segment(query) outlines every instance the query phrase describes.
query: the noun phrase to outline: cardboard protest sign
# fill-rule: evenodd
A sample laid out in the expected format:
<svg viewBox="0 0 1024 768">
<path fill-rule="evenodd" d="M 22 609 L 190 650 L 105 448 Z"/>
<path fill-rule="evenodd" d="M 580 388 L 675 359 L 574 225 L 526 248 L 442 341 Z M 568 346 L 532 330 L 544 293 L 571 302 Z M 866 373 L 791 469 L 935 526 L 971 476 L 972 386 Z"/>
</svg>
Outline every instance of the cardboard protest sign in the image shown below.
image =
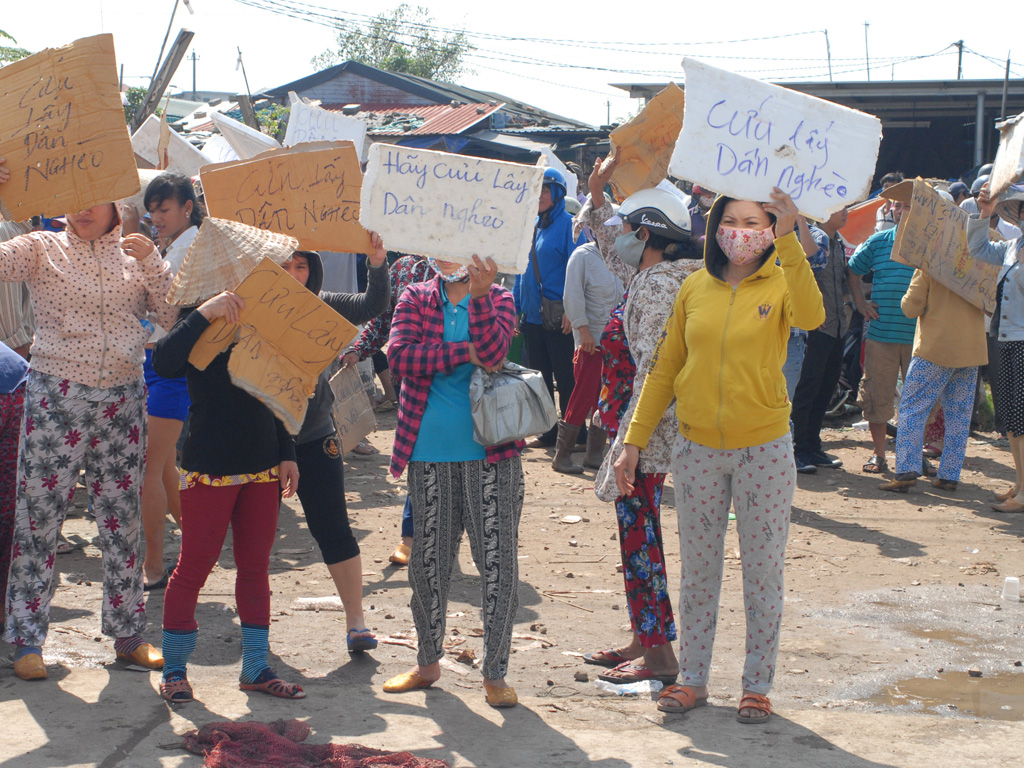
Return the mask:
<svg viewBox="0 0 1024 768">
<path fill-rule="evenodd" d="M 335 397 L 333 413 L 342 444 L 342 453 L 348 453 L 364 438 L 376 429 L 376 419 L 360 375 L 355 366 L 348 366 L 338 371 L 330 380 L 331 387 Z"/>
<path fill-rule="evenodd" d="M 299 148 L 274 150 L 248 160 L 205 166 L 201 175 L 206 202 L 210 215 L 295 237 L 304 250 L 326 250 L 370 254 L 372 247 L 369 234 L 359 222 L 360 196 L 362 177 L 359 161 L 351 142 L 322 143 Z"/>
<path fill-rule="evenodd" d="M 1024 176 L 1024 113 L 999 123 L 995 126 L 1000 130 L 1001 136 L 999 145 L 989 180 L 989 195 L 994 198 L 1000 195 Z"/>
<path fill-rule="evenodd" d="M 269 407 L 293 435 L 298 433 L 319 375 L 341 352 L 357 333 L 358 329 L 269 259 L 263 259 L 234 291 L 245 303 L 238 325 L 228 325 L 221 317 L 212 322 L 194 346 L 189 361 L 201 370 L 233 342 L 228 367 L 233 383 L 251 394 Z"/>
<path fill-rule="evenodd" d="M 686 57 L 684 61 L 686 95 L 683 126 L 668 169 L 674 175 L 738 199 L 769 201 L 772 188 L 777 186 L 790 195 L 804 215 L 825 221 L 832 212 L 868 197 L 882 134 L 881 123 L 876 117 L 788 89 L 734 74 Z"/>
<path fill-rule="evenodd" d="M 53 215 L 80 211 L 92 206 L 128 197 L 140 190 L 135 161 L 121 103 L 112 34 L 84 38 L 58 49 L 47 49 L 0 69 L 0 157 L 5 157 L 12 178 L 0 188 L 5 218 L 21 221 L 40 214 Z"/>
<path fill-rule="evenodd" d="M 290 112 L 284 142 L 285 146 L 292 146 L 305 142 L 328 141 L 352 141 L 359 156 L 363 157 L 366 132 L 366 122 L 305 103 L 294 92 L 290 92 Z"/>
<path fill-rule="evenodd" d="M 969 214 L 945 199 L 921 179 L 903 181 L 882 193 L 885 198 L 911 204 L 909 212 L 904 212 L 899 223 L 891 258 L 896 261 L 919 268 L 943 285 L 984 311 L 992 313 L 995 306 L 997 283 L 1000 266 L 975 260 L 967 248 L 966 225 Z"/>
<path fill-rule="evenodd" d="M 671 82 L 667 87 L 658 93 L 634 119 L 610 132 L 610 139 L 619 164 L 610 181 L 615 197 L 620 202 L 637 191 L 654 187 L 667 176 L 674 148 L 683 124 L 684 91 Z"/>
<path fill-rule="evenodd" d="M 280 148 L 281 144 L 274 138 L 250 127 L 219 112 L 213 111 L 210 116 L 214 124 L 230 145 L 241 159 L 250 159 L 267 150 Z"/>
<path fill-rule="evenodd" d="M 180 173 L 190 177 L 199 175 L 200 169 L 211 161 L 203 153 L 175 131 L 169 129 L 162 136 L 162 126 L 167 126 L 157 115 L 150 115 L 131 137 L 131 144 L 136 154 L 143 158 L 155 168 Z"/>
<path fill-rule="evenodd" d="M 516 274 L 526 271 L 544 171 L 540 167 L 377 143 L 370 147 L 368 165 L 362 190 L 360 221 L 369 230 L 379 232 L 388 248 L 463 263 L 472 263 L 472 255 L 494 259 L 500 271 Z"/>
</svg>

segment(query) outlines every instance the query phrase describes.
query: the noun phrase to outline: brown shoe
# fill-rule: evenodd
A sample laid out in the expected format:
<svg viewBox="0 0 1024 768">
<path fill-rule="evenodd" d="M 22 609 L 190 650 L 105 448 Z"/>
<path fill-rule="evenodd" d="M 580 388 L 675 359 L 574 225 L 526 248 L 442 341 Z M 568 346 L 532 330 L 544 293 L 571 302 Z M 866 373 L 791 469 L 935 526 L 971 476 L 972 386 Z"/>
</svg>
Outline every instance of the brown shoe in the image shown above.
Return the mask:
<svg viewBox="0 0 1024 768">
<path fill-rule="evenodd" d="M 877 487 L 881 490 L 903 493 L 907 493 L 911 487 L 916 486 L 916 475 L 911 472 L 906 474 L 898 474 L 891 480 L 881 484 Z"/>
<path fill-rule="evenodd" d="M 14 661 L 14 670 L 16 675 L 20 678 L 27 681 L 32 680 L 46 679 L 48 675 L 44 664 L 41 655 L 33 653 L 29 653 Z"/>
<path fill-rule="evenodd" d="M 129 654 L 125 653 L 117 652 L 115 657 L 119 660 L 153 670 L 161 670 L 164 664 L 164 660 L 159 650 L 149 643 L 143 643 Z"/>
<path fill-rule="evenodd" d="M 935 489 L 952 492 L 956 492 L 958 488 L 958 481 L 947 480 L 938 478 L 932 480 L 932 485 Z"/>
<path fill-rule="evenodd" d="M 389 558 L 389 562 L 399 566 L 407 566 L 411 556 L 411 547 L 404 544 L 399 544 Z"/>
</svg>

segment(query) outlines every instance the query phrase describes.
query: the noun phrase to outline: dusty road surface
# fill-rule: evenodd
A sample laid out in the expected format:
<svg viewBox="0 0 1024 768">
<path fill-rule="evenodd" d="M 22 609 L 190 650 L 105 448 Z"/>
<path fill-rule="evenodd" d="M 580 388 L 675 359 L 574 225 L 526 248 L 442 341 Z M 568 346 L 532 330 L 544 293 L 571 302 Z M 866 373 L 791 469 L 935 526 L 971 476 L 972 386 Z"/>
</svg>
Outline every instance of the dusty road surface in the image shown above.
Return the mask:
<svg viewBox="0 0 1024 768">
<path fill-rule="evenodd" d="M 604 695 L 592 686 L 599 668 L 582 664 L 581 653 L 623 643 L 628 630 L 612 506 L 595 500 L 590 472 L 576 479 L 551 472 L 548 451 L 526 452 L 527 493 L 520 538 L 520 604 L 509 677 L 523 704 L 511 710 L 491 710 L 484 702 L 478 669 L 456 659 L 482 653 L 478 576 L 464 545 L 449 607 L 450 652 L 436 688 L 397 696 L 382 693 L 382 682 L 415 662 L 407 573 L 386 563 L 397 539 L 405 485 L 386 476 L 393 414 L 371 438 L 381 454 L 347 462 L 347 496 L 363 552 L 366 620 L 383 641 L 376 652 L 351 658 L 344 649 L 344 616 L 328 598 L 335 593 L 296 504 L 283 506 L 272 564 L 272 662 L 282 677 L 303 684 L 309 698 L 292 703 L 238 690 L 240 629 L 233 605 L 233 561 L 228 546 L 199 600 L 200 641 L 189 670 L 198 701 L 172 709 L 157 696 L 158 674 L 132 671 L 115 662 L 110 641 L 99 636 L 100 562 L 94 522 L 83 513 L 69 519 L 64 532 L 82 548 L 57 560 L 61 575 L 45 657 L 50 680 L 28 684 L 13 676 L 8 646 L 0 649 L 0 768 L 201 766 L 202 760 L 181 750 L 181 733 L 214 721 L 304 719 L 314 731 L 310 741 L 354 743 L 448 760 L 453 766 L 769 766 L 933 768 L 1024 765 L 1024 605 L 999 599 L 1004 576 L 1024 576 L 1024 517 L 994 514 L 986 503 L 1013 478 L 1006 444 L 986 435 L 973 435 L 959 493 L 943 495 L 920 483 L 907 497 L 877 491 L 878 478 L 859 472 L 868 451 L 868 433 L 846 429 L 826 432 L 826 447 L 846 462 L 846 467 L 799 478 L 787 556 L 787 606 L 773 700 L 777 713 L 766 727 L 735 723 L 743 640 L 739 565 L 732 529 L 709 706 L 684 716 L 659 713 L 651 700 Z M 672 583 L 678 584 L 679 560 L 674 509 L 663 516 Z M 162 594 L 149 597 L 150 639 L 159 643 Z M 175 562 L 178 538 L 168 535 L 165 560 Z"/>
</svg>

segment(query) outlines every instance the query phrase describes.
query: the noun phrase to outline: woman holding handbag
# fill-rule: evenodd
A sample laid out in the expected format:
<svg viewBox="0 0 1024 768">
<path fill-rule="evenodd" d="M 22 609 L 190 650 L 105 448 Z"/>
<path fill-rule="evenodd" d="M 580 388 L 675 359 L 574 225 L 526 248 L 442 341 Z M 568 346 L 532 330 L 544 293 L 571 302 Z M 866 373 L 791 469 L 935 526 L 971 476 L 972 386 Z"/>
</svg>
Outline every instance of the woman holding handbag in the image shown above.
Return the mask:
<svg viewBox="0 0 1024 768">
<path fill-rule="evenodd" d="M 490 258 L 486 264 L 474 255 L 473 264 L 463 266 L 443 261 L 436 262 L 437 276 L 431 281 L 409 285 L 396 306 L 388 350 L 390 368 L 403 383 L 390 472 L 397 478 L 408 465 L 408 487 L 413 510 L 414 534 L 408 574 L 413 593 L 411 604 L 419 645 L 416 667 L 385 682 L 384 691 L 394 693 L 429 687 L 440 678 L 440 660 L 444 657 L 445 617 L 451 574 L 464 528 L 469 535 L 473 556 L 482 573 L 485 657 L 483 663 L 484 689 L 488 703 L 496 707 L 514 706 L 518 700 L 514 689 L 505 682 L 518 597 L 518 530 L 524 491 L 519 441 L 485 448 L 476 442 L 468 389 L 475 365 L 492 371 L 501 367 L 514 335 L 515 309 L 511 292 L 493 285 L 498 269 Z"/>
</svg>

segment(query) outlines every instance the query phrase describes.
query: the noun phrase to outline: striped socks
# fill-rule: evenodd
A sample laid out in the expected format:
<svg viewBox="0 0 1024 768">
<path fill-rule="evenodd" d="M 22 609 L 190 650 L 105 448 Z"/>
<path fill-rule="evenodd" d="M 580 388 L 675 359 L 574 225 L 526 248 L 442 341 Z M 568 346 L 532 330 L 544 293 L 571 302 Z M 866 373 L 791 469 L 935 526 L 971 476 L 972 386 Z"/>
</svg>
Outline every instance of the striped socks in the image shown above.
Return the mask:
<svg viewBox="0 0 1024 768">
<path fill-rule="evenodd" d="M 41 647 L 24 645 L 25 646 L 17 646 L 14 655 L 14 660 L 16 661 L 27 655 L 33 654 L 41 656 L 42 655 L 42 651 Z"/>
<path fill-rule="evenodd" d="M 268 668 L 267 658 L 269 651 L 269 626 L 241 623 L 242 640 L 242 668 L 240 676 L 241 683 L 252 684 L 256 682 L 264 670 Z"/>
<path fill-rule="evenodd" d="M 197 644 L 198 630 L 173 630 L 163 629 L 162 650 L 164 659 L 163 676 L 165 681 L 175 673 L 184 676 L 189 658 L 195 649 Z"/>
<path fill-rule="evenodd" d="M 134 635 L 128 637 L 116 638 L 114 642 L 114 648 L 117 653 L 125 655 L 129 655 L 145 642 L 140 635 Z"/>
</svg>

